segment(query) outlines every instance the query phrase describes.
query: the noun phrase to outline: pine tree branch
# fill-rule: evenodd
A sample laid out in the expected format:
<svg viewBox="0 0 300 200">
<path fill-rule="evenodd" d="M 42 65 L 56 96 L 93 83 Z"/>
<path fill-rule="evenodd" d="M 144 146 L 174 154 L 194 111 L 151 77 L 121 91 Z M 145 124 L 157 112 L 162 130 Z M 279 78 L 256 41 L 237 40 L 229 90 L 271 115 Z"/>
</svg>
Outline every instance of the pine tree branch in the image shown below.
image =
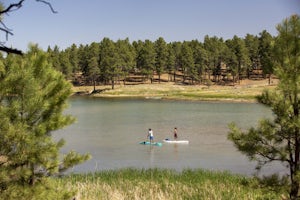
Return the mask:
<svg viewBox="0 0 300 200">
<path fill-rule="evenodd" d="M 25 0 L 21 0 L 17 3 L 14 3 L 10 4 L 7 8 L 1 11 L 0 10 L 0 15 L 4 14 L 20 9 L 22 7 Z M 57 13 L 57 11 L 55 11 L 51 4 L 52 3 L 47 2 L 49 1 L 43 0 L 37 0 L 35 1 L 43 3 L 47 5 L 48 5 L 51 10 L 53 13 Z"/>
<path fill-rule="evenodd" d="M 11 12 L 12 11 L 16 10 L 22 7 L 22 5 L 25 0 L 20 0 L 18 3 L 14 3 L 9 5 L 7 8 L 2 11 L 0 11 L 0 15 Z"/>
<path fill-rule="evenodd" d="M 1 51 L 5 52 L 9 54 L 10 53 L 19 55 L 23 55 L 23 52 L 20 50 L 11 48 L 4 46 L 0 46 L 0 51 Z"/>
<path fill-rule="evenodd" d="M 36 0 L 37 2 L 41 2 L 49 6 L 49 7 L 53 13 L 57 13 L 57 11 L 55 11 L 51 4 L 52 3 L 47 2 L 49 1 L 41 0 Z"/>
</svg>

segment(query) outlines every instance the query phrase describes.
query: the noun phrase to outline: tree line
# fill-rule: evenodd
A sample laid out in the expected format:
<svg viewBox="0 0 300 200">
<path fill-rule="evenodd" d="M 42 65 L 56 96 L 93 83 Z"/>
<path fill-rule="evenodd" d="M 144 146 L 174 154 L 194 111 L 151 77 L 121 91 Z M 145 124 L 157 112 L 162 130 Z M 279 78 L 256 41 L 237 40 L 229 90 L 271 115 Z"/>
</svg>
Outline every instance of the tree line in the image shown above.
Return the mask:
<svg viewBox="0 0 300 200">
<path fill-rule="evenodd" d="M 271 77 L 273 70 L 271 45 L 275 38 L 264 29 L 258 36 L 249 34 L 242 38 L 235 36 L 231 39 L 225 40 L 215 36 L 211 37 L 206 35 L 203 42 L 197 40 L 167 43 L 161 36 L 155 41 L 146 40 L 142 41 L 141 40 L 130 42 L 128 38 L 115 41 L 108 38 L 104 38 L 99 42 L 92 42 L 91 44 L 78 46 L 74 44 L 64 50 L 60 50 L 58 46 L 50 47 L 46 50 L 49 56 L 49 60 L 57 70 L 61 71 L 67 79 L 72 80 L 74 85 L 88 85 L 111 84 L 113 89 L 116 83 L 145 82 L 162 81 L 161 74 L 168 74 L 168 81 L 180 82 L 187 84 L 212 84 L 212 82 L 218 84 L 234 84 L 245 78 L 262 78 Z"/>
</svg>

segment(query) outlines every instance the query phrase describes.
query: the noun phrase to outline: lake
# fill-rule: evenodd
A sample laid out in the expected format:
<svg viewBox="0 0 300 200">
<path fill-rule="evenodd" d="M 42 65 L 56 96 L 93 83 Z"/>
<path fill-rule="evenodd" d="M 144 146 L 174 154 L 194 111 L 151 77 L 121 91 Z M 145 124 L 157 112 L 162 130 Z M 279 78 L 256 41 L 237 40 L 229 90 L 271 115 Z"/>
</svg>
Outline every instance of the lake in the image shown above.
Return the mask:
<svg viewBox="0 0 300 200">
<path fill-rule="evenodd" d="M 90 152 L 92 159 L 73 168 L 69 172 L 81 173 L 130 167 L 137 168 L 165 168 L 180 171 L 187 168 L 191 169 L 200 168 L 214 170 L 228 171 L 239 174 L 252 175 L 255 171 L 255 162 L 249 162 L 247 158 L 239 152 L 227 138 L 229 122 L 234 122 L 244 129 L 257 125 L 260 119 L 264 117 L 272 118 L 272 112 L 268 107 L 255 103 L 204 102 L 200 101 L 181 101 L 146 99 L 93 98 L 81 97 L 70 98 L 70 105 L 66 112 L 77 118 L 77 122 L 53 134 L 56 139 L 63 137 L 67 142 L 61 152 L 72 150 L 82 153 Z M 189 140 L 190 144 L 164 144 L 160 147 L 154 146 L 140 145 L 139 142 L 147 140 L 148 128 L 152 128 L 154 133 L 154 140 L 160 142 L 166 138 L 172 138 L 174 126 L 178 128 L 179 139 Z M 285 169 L 276 163 L 262 170 L 263 175 L 273 172 L 283 173 Z"/>
</svg>

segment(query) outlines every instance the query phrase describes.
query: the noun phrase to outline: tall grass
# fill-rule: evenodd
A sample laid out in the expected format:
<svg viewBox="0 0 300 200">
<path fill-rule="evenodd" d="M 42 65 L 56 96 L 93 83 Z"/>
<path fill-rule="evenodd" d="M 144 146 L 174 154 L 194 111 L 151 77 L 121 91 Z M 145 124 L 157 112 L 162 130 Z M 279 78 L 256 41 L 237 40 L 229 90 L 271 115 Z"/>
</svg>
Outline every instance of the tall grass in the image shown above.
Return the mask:
<svg viewBox="0 0 300 200">
<path fill-rule="evenodd" d="M 260 188 L 256 179 L 231 174 L 227 172 L 213 172 L 199 169 L 197 170 L 185 170 L 180 173 L 172 170 L 154 169 L 141 170 L 140 169 L 127 169 L 103 171 L 89 174 L 70 175 L 62 178 L 52 179 L 60 187 L 67 187 L 68 189 L 76 192 L 76 200 L 123 199 L 136 199 L 147 200 L 158 199 L 163 200 L 175 199 L 182 200 L 187 199 L 191 200 L 195 199 L 215 200 L 220 199 L 224 200 L 245 199 L 249 200 L 254 199 L 268 199 L 272 200 L 281 199 L 287 195 L 280 192 L 273 191 L 268 189 Z"/>
</svg>

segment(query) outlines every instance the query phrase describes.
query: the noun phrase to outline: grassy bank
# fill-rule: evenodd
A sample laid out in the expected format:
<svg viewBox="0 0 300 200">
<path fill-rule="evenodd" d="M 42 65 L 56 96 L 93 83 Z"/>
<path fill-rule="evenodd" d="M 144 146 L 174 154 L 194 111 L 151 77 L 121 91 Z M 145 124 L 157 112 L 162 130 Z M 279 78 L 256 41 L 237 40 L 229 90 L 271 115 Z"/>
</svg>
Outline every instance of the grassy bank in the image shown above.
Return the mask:
<svg viewBox="0 0 300 200">
<path fill-rule="evenodd" d="M 274 200 L 283 198 L 284 194 L 279 190 L 273 190 L 269 188 L 265 188 L 259 187 L 258 181 L 253 178 L 248 178 L 223 172 L 214 172 L 202 170 L 185 170 L 180 173 L 174 171 L 168 170 L 150 169 L 146 170 L 128 169 L 106 171 L 85 175 L 72 175 L 62 178 L 58 178 L 54 180 L 58 188 L 65 187 L 76 192 L 76 199 L 80 200 L 119 199 L 158 199 L 162 200 L 171 199 L 196 199 L 215 200 L 220 199 L 224 200 L 245 199 L 249 200 L 254 199 L 270 199 Z"/>
<path fill-rule="evenodd" d="M 267 80 L 260 81 L 242 82 L 238 85 L 232 86 L 220 86 L 214 85 L 210 86 L 200 85 L 183 85 L 172 83 L 156 83 L 150 84 L 128 85 L 116 85 L 113 90 L 108 86 L 97 86 L 96 88 L 99 92 L 91 95 L 97 97 L 125 97 L 144 98 L 167 99 L 192 100 L 212 100 L 235 101 L 255 101 L 256 96 L 261 94 L 264 89 L 272 89 L 276 86 L 267 84 Z M 74 87 L 73 89 L 74 93 L 81 93 L 85 94 L 90 93 L 94 88 L 90 86 L 83 86 L 81 87 Z"/>
</svg>

